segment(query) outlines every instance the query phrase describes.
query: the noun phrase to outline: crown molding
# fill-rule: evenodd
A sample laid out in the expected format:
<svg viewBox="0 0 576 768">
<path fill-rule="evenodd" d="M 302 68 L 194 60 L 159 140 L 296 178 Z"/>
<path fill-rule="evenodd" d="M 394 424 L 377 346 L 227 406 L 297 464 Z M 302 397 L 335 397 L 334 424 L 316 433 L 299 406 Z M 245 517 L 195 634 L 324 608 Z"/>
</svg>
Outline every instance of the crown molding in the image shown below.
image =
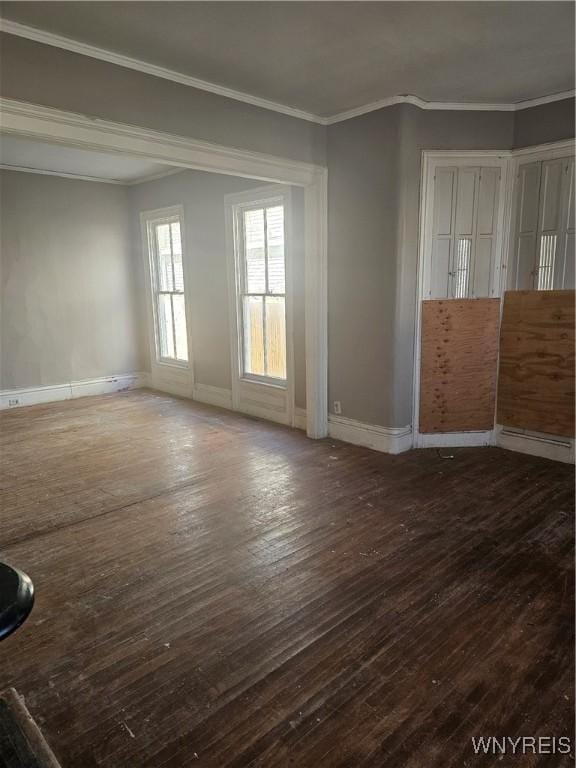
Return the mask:
<svg viewBox="0 0 576 768">
<path fill-rule="evenodd" d="M 126 183 L 119 180 L 103 178 L 52 170 L 41 169 L 25 166 L 12 165 L 4 163 L 0 163 L 0 170 L 49 176 L 53 176 L 80 181 L 118 185 L 126 185 Z"/>
<path fill-rule="evenodd" d="M 415 95 L 406 94 L 389 97 L 329 116 L 321 116 L 260 97 L 197 78 L 157 65 L 104 49 L 53 33 L 5 19 L 0 17 L 0 31 L 120 66 L 207 92 L 291 117 L 321 125 L 328 126 L 397 104 L 410 104 L 425 110 L 464 111 L 490 111 L 513 112 L 574 97 L 576 93 L 574 89 L 533 99 L 510 103 L 454 102 L 427 101 Z"/>
<path fill-rule="evenodd" d="M 173 70 L 88 44 L 66 37 L 5 19 L 0 17 L 0 31 L 103 61 L 208 92 L 292 117 L 323 125 L 324 119 L 308 112 L 200 79 Z"/>
<path fill-rule="evenodd" d="M 124 186 L 134 186 L 157 180 L 180 173 L 187 169 L 178 167 L 134 179 L 127 180 L 113 179 L 48 169 L 44 169 L 27 166 L 14 165 L 7 163 L 0 163 L 0 170 L 59 177 L 74 180 L 117 185 Z"/>
<path fill-rule="evenodd" d="M 324 124 L 331 125 L 397 104 L 410 104 L 424 110 L 447 111 L 489 111 L 514 112 L 574 97 L 576 93 L 575 89 L 538 98 L 512 103 L 455 102 L 445 102 L 427 101 L 413 95 L 400 95 L 384 99 L 340 113 L 324 119 Z"/>
</svg>

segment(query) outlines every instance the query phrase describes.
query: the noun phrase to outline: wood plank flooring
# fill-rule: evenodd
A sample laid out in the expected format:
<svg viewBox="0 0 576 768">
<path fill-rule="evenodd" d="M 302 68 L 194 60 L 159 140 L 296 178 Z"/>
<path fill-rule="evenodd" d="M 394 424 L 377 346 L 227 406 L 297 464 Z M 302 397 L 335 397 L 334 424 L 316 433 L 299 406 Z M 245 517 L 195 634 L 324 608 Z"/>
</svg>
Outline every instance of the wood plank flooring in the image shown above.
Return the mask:
<svg viewBox="0 0 576 768">
<path fill-rule="evenodd" d="M 37 586 L 37 603 L 27 624 L 0 646 L 0 687 L 16 686 L 64 768 L 225 768 L 427 768 L 573 765 L 573 755 L 475 756 L 471 736 L 573 736 L 573 486 L 570 466 L 490 448 L 457 450 L 449 460 L 433 449 L 389 456 L 330 440 L 309 441 L 299 432 L 146 390 L 2 412 L 0 557 L 28 571 Z"/>
</svg>

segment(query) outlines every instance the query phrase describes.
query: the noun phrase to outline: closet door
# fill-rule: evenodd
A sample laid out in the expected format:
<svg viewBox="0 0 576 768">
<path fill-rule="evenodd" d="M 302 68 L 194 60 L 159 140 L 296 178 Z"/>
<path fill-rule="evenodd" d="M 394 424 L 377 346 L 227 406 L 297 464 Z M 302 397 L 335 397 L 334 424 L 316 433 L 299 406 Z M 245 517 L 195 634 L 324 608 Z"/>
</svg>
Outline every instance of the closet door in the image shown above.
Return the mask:
<svg viewBox="0 0 576 768">
<path fill-rule="evenodd" d="M 530 290 L 533 286 L 533 272 L 536 259 L 538 231 L 540 182 L 542 162 L 533 162 L 521 165 L 518 174 L 517 197 L 516 232 L 516 253 L 515 264 L 516 278 L 514 288 L 518 290 Z"/>
<path fill-rule="evenodd" d="M 434 299 L 451 298 L 457 299 L 490 297 L 494 295 L 493 283 L 498 237 L 498 212 L 501 171 L 496 167 L 445 166 L 436 168 L 433 183 L 434 200 L 430 249 L 430 269 L 425 297 Z"/>
<path fill-rule="evenodd" d="M 562 195 L 564 184 L 566 164 L 566 159 L 543 161 L 541 175 L 538 233 L 536 260 L 533 269 L 533 288 L 537 290 L 552 290 L 555 286 L 558 269 L 557 259 L 562 231 Z"/>
<path fill-rule="evenodd" d="M 499 191 L 501 173 L 499 168 L 486 167 L 480 169 L 478 197 L 478 206 L 476 226 L 476 243 L 472 289 L 472 298 L 493 296 L 492 283 L 495 267 L 497 236 Z"/>
<path fill-rule="evenodd" d="M 471 276 L 476 250 L 475 235 L 476 225 L 479 178 L 479 168 L 464 168 L 458 169 L 455 221 L 455 240 L 452 250 L 452 261 L 450 273 L 450 297 L 459 299 L 469 297 L 471 289 Z"/>
<path fill-rule="evenodd" d="M 576 258 L 575 235 L 575 161 L 572 157 L 566 163 L 562 195 L 562 234 L 555 273 L 555 288 L 575 289 L 575 264 Z"/>
<path fill-rule="evenodd" d="M 450 274 L 453 257 L 454 233 L 454 214 L 457 179 L 457 167 L 441 167 L 436 169 L 433 181 L 434 207 L 433 206 L 431 249 L 428 298 L 443 298 L 448 297 L 450 288 Z"/>
</svg>

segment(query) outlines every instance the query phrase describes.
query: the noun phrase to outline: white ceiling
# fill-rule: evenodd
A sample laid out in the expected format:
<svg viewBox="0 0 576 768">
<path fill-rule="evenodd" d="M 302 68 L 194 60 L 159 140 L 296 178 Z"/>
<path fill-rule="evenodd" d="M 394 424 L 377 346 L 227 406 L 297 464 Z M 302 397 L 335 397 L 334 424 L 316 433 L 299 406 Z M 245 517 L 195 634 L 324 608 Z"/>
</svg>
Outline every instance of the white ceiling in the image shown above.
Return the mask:
<svg viewBox="0 0 576 768">
<path fill-rule="evenodd" d="M 574 4 L 570 2 L 191 2 L 87 2 L 3 2 L 1 8 L 2 17 L 222 86 L 324 117 L 403 94 L 411 94 L 428 101 L 511 104 L 574 89 Z"/>
<path fill-rule="evenodd" d="M 0 138 L 0 162 L 4 168 L 11 167 L 18 169 L 31 169 L 59 174 L 66 174 L 121 183 L 132 183 L 174 171 L 178 169 L 142 158 L 111 154 L 44 142 L 4 133 Z"/>
</svg>

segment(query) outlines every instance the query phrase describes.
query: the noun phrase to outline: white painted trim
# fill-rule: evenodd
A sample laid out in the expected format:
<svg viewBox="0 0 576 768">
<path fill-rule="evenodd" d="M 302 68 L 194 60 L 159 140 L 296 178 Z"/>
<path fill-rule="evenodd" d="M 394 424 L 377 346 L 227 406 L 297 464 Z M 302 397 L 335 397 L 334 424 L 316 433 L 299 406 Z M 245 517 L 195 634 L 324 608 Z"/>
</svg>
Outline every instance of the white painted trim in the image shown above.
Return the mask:
<svg viewBox="0 0 576 768">
<path fill-rule="evenodd" d="M 191 138 L 100 119 L 2 97 L 0 101 L 0 126 L 3 132 L 33 137 L 41 140 L 73 146 L 147 158 L 164 164 L 222 174 L 304 186 L 314 183 L 317 172 L 326 170 L 321 166 L 212 143 Z"/>
<path fill-rule="evenodd" d="M 184 168 L 175 168 L 137 179 L 127 180 L 110 179 L 99 177 L 88 176 L 79 174 L 53 170 L 40 169 L 31 167 L 11 165 L 4 163 L 0 163 L 0 170 L 51 176 L 89 182 L 102 183 L 125 186 L 133 186 L 156 180 L 179 173 L 185 170 Z"/>
<path fill-rule="evenodd" d="M 0 19 L 0 31 L 48 45 L 150 75 L 241 102 L 303 120 L 323 124 L 323 119 L 306 111 L 210 82 L 161 66 L 150 63 L 53 33 L 5 19 Z"/>
<path fill-rule="evenodd" d="M 328 116 L 322 116 L 297 108 L 204 80 L 164 67 L 85 43 L 60 35 L 9 20 L 0 18 L 0 31 L 123 67 L 238 101 L 295 118 L 322 125 L 330 125 L 398 104 L 410 104 L 425 110 L 499 111 L 513 112 L 573 97 L 576 91 L 571 90 L 513 103 L 454 102 L 428 101 L 417 96 L 408 94 L 391 96 Z"/>
<path fill-rule="evenodd" d="M 299 407 L 295 407 L 294 409 L 293 424 L 294 428 L 306 431 L 307 418 L 305 409 Z"/>
<path fill-rule="evenodd" d="M 451 448 L 464 447 L 485 446 L 494 445 L 494 430 L 486 431 L 459 432 L 445 433 L 421 433 L 417 435 L 417 448 Z"/>
<path fill-rule="evenodd" d="M 559 141 L 530 146 L 512 150 L 510 154 L 515 158 L 520 158 L 523 160 L 547 160 L 559 158 L 575 153 L 576 142 L 575 138 Z"/>
<path fill-rule="evenodd" d="M 386 98 L 324 118 L 324 124 L 329 125 L 341 122 L 350 119 L 397 104 L 410 104 L 424 110 L 451 111 L 494 111 L 513 112 L 541 105 L 574 97 L 576 91 L 570 90 L 547 96 L 518 102 L 506 103 L 460 102 L 449 102 L 429 101 L 413 95 L 398 95 Z"/>
<path fill-rule="evenodd" d="M 79 397 L 100 395 L 148 386 L 149 381 L 147 372 L 135 372 L 135 373 L 115 375 L 91 379 L 72 381 L 60 384 L 0 391 L 0 409 L 4 409 L 34 405 L 78 398 Z M 19 401 L 14 405 L 10 405 L 13 400 Z"/>
<path fill-rule="evenodd" d="M 328 206 L 327 196 L 328 176 L 326 168 L 317 173 L 314 183 L 305 188 L 305 325 L 306 371 L 307 435 L 313 439 L 326 437 L 328 433 L 328 332 L 327 328 L 328 308 L 327 265 L 327 228 Z"/>
<path fill-rule="evenodd" d="M 572 438 L 558 437 L 550 435 L 536 434 L 504 427 L 498 424 L 495 431 L 496 445 L 501 448 L 565 463 L 575 463 L 575 440 Z"/>
<path fill-rule="evenodd" d="M 124 181 L 120 181 L 119 183 L 129 186 L 135 186 L 164 178 L 180 173 L 186 170 L 186 168 L 176 167 L 146 176 Z"/>
<path fill-rule="evenodd" d="M 232 390 L 199 383 L 195 383 L 193 389 L 193 399 L 199 402 L 227 409 L 232 411 Z"/>
<path fill-rule="evenodd" d="M 350 443 L 370 448 L 384 453 L 397 454 L 409 450 L 412 446 L 412 431 L 410 426 L 399 428 L 391 428 L 368 424 L 340 416 L 330 414 L 328 429 L 330 437 Z"/>
<path fill-rule="evenodd" d="M 103 183 L 117 185 L 125 185 L 125 182 L 117 180 L 98 177 L 87 176 L 78 174 L 34 168 L 22 166 L 18 166 L 2 163 L 0 163 L 0 170 L 49 176 L 59 177 L 73 180 L 90 182 L 95 183 Z"/>
</svg>

